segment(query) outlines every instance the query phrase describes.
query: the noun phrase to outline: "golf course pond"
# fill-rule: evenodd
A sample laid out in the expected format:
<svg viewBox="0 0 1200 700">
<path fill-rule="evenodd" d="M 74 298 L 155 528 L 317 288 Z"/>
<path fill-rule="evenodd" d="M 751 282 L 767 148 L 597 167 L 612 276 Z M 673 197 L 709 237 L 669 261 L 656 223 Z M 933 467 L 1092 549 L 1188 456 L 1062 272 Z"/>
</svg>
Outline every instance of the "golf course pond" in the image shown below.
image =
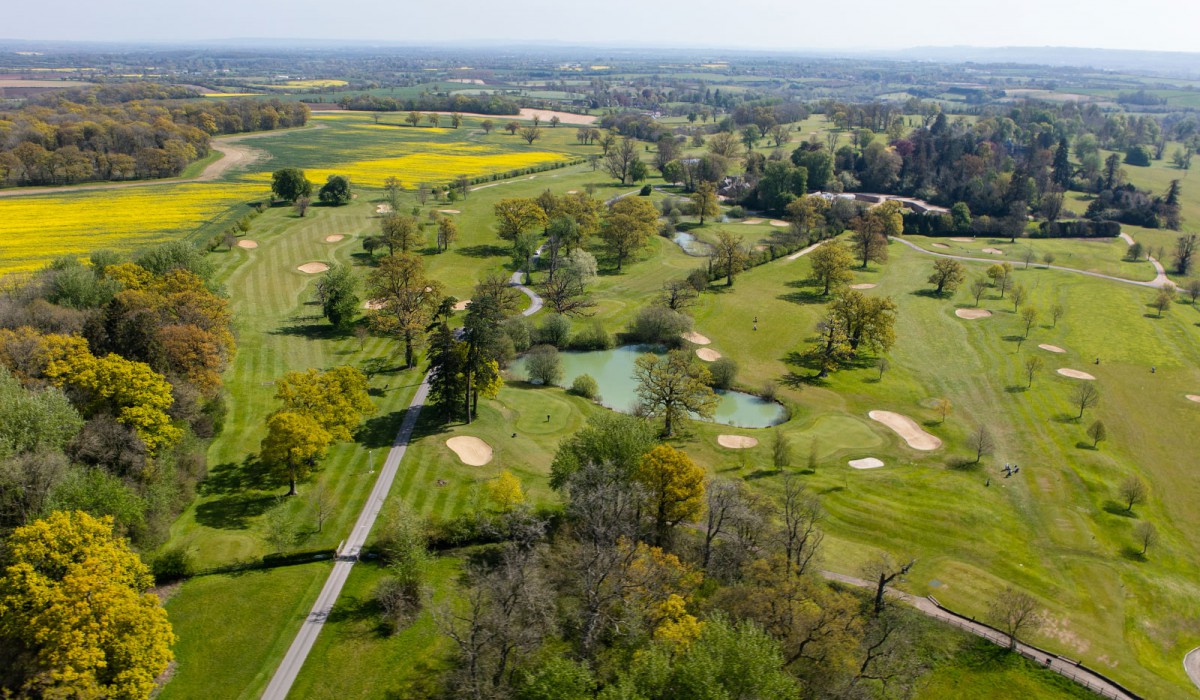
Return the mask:
<svg viewBox="0 0 1200 700">
<path fill-rule="evenodd" d="M 612 350 L 560 353 L 563 372 L 561 385 L 569 387 L 577 376 L 584 374 L 592 376 L 599 385 L 602 405 L 624 413 L 632 413 L 638 402 L 636 381 L 634 377 L 635 360 L 647 351 L 662 354 L 662 350 L 647 346 L 623 346 Z M 731 390 L 716 392 L 721 399 L 712 419 L 719 424 L 749 428 L 765 428 L 784 422 L 788 416 L 782 405 L 745 393 Z M 510 370 L 514 377 L 525 380 L 524 357 L 513 363 Z"/>
</svg>

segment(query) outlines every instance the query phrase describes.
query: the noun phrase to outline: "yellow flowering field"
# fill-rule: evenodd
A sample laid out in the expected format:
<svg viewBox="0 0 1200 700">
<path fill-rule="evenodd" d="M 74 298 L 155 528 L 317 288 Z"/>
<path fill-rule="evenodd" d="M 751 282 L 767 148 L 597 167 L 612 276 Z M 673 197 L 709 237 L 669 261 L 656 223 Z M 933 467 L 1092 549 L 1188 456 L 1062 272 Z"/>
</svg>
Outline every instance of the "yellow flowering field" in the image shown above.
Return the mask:
<svg viewBox="0 0 1200 700">
<path fill-rule="evenodd" d="M 192 232 L 227 213 L 234 205 L 263 199 L 268 192 L 264 186 L 247 182 L 229 183 L 199 183 L 146 186 L 0 198 L 0 273 L 33 269 L 60 255 L 85 255 L 101 247 L 129 251 L 141 246 Z"/>
</svg>

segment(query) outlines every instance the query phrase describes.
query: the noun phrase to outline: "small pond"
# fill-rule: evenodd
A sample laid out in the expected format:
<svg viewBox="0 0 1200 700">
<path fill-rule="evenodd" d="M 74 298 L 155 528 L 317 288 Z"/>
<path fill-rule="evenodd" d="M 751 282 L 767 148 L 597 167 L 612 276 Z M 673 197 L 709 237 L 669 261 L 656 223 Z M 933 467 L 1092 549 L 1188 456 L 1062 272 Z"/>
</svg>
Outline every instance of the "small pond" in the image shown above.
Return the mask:
<svg viewBox="0 0 1200 700">
<path fill-rule="evenodd" d="M 672 239 L 679 246 L 689 255 L 699 257 L 706 257 L 712 252 L 712 248 L 708 244 L 698 240 L 692 234 L 685 232 L 676 232 Z"/>
<path fill-rule="evenodd" d="M 662 352 L 646 346 L 624 346 L 612 350 L 560 353 L 563 370 L 562 385 L 569 387 L 575 378 L 582 374 L 589 374 L 596 380 L 600 388 L 602 405 L 621 412 L 631 413 L 638 402 L 636 393 L 637 383 L 634 377 L 635 359 L 646 352 Z M 721 400 L 713 416 L 714 422 L 738 427 L 757 428 L 769 427 L 783 422 L 787 416 L 782 405 L 746 393 L 734 391 L 718 391 Z M 516 378 L 526 379 L 523 357 L 512 364 L 511 371 Z"/>
</svg>

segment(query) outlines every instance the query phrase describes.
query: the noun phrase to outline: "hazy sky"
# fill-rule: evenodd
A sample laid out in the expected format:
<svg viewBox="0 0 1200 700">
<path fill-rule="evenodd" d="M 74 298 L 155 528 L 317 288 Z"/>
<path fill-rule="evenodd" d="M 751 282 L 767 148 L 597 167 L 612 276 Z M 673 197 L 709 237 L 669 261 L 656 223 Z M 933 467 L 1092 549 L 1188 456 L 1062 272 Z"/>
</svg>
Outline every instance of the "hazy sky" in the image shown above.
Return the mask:
<svg viewBox="0 0 1200 700">
<path fill-rule="evenodd" d="M 920 46 L 1066 46 L 1183 51 L 1200 51 L 1200 1 L 1187 0 L 858 0 L 849 3 L 827 0 L 613 0 L 586 3 L 557 0 L 297 0 L 290 1 L 236 0 L 0 0 L 0 39 L 168 41 L 255 37 L 401 41 L 416 44 L 453 41 L 554 41 L 592 44 L 790 49 L 884 49 Z"/>
</svg>

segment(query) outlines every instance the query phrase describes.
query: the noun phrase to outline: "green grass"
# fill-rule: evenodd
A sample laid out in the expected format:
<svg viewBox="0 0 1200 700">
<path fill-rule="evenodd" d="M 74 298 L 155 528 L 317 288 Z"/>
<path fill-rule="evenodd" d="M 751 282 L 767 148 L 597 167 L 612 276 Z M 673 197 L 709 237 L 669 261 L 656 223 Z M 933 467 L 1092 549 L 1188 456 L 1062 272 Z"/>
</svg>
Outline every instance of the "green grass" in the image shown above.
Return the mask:
<svg viewBox="0 0 1200 700">
<path fill-rule="evenodd" d="M 1024 269 L 1026 252 L 1032 250 L 1035 255 L 1030 266 L 1035 268 L 1043 266 L 1043 256 L 1048 253 L 1054 256 L 1053 265 L 1108 275 L 1136 281 L 1150 281 L 1156 277 L 1156 272 L 1151 264 L 1143 258 L 1138 263 L 1125 260 L 1129 245 L 1119 238 L 1103 239 L 1020 239 L 1015 243 L 1010 243 L 1008 238 L 981 237 L 971 243 L 953 241 L 948 238 L 905 235 L 905 239 L 933 252 L 980 258 L 995 258 L 996 262 L 1009 262 L 1015 267 Z M 1004 252 L 999 255 L 986 253 L 981 250 L 989 247 Z M 935 242 L 948 248 L 934 247 Z"/>
</svg>

